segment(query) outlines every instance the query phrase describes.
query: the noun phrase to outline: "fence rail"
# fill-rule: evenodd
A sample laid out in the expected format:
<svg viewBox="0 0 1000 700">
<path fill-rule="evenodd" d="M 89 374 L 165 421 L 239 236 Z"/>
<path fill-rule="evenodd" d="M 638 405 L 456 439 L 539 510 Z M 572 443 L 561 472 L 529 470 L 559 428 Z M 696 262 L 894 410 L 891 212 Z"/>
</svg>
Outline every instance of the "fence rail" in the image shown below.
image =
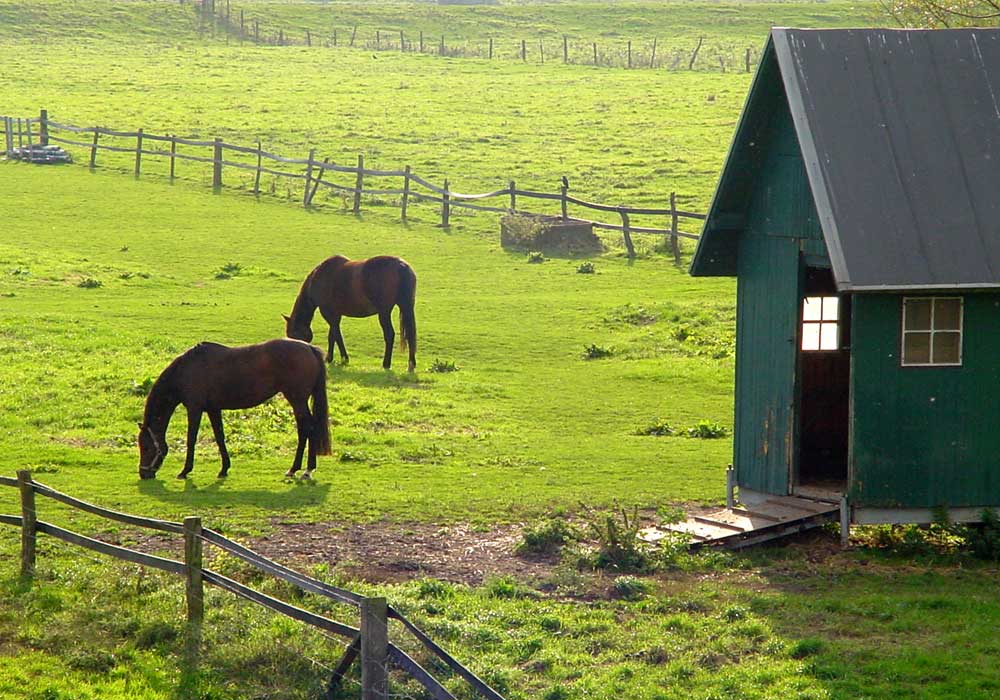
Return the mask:
<svg viewBox="0 0 1000 700">
<path fill-rule="evenodd" d="M 361 658 L 363 697 L 386 700 L 390 697 L 387 670 L 390 664 L 406 672 L 437 700 L 455 700 L 454 696 L 429 672 L 388 638 L 388 619 L 395 619 L 425 648 L 469 684 L 474 691 L 487 700 L 504 700 L 502 696 L 438 645 L 418 627 L 381 598 L 371 598 L 312 578 L 269 559 L 211 529 L 203 528 L 199 517 L 186 518 L 183 524 L 127 514 L 101 507 L 62 493 L 33 480 L 29 470 L 20 470 L 15 478 L 0 476 L 0 485 L 20 489 L 21 515 L 0 514 L 0 523 L 21 528 L 21 577 L 30 581 L 35 571 L 37 534 L 42 533 L 70 544 L 122 560 L 185 577 L 188 627 L 187 646 L 196 650 L 200 642 L 204 611 L 203 585 L 207 583 L 274 612 L 323 631 L 351 640 L 330 679 L 328 694 L 331 698 L 350 666 Z M 185 560 L 181 562 L 110 544 L 37 519 L 36 495 L 46 497 L 99 517 L 135 526 L 184 535 Z M 202 543 L 211 544 L 268 574 L 300 589 L 359 609 L 361 624 L 355 627 L 295 606 L 203 567 Z"/>
<path fill-rule="evenodd" d="M 356 48 L 361 50 L 412 53 L 458 58 L 474 58 L 490 60 L 514 60 L 519 62 L 556 63 L 637 69 L 693 70 L 698 69 L 750 73 L 759 61 L 759 51 L 753 47 L 740 48 L 730 45 L 705 47 L 704 36 L 686 46 L 665 47 L 657 37 L 621 39 L 611 44 L 566 34 L 528 39 L 485 37 L 475 41 L 463 40 L 457 45 L 443 34 L 430 36 L 419 30 L 408 35 L 403 28 L 372 27 L 360 28 L 357 24 L 318 32 L 306 27 L 276 27 L 271 20 L 236 7 L 228 0 L 200 0 L 197 11 L 203 27 L 207 23 L 241 42 L 278 46 L 294 45 Z"/>
<path fill-rule="evenodd" d="M 169 179 L 175 179 L 177 160 L 212 164 L 212 187 L 222 188 L 225 168 L 254 172 L 253 194 L 261 194 L 260 181 L 263 174 L 303 182 L 302 206 L 310 207 L 320 187 L 345 195 L 353 195 L 353 213 L 360 214 L 363 195 L 400 197 L 401 218 L 406 221 L 410 199 L 441 204 L 441 225 L 447 228 L 452 207 L 492 213 L 538 215 L 544 213 L 516 207 L 518 198 L 560 203 L 559 216 L 564 220 L 569 219 L 569 205 L 590 211 L 618 214 L 621 223 L 574 217 L 575 221 L 590 224 L 599 229 L 621 232 L 629 257 L 636 255 L 631 233 L 667 235 L 675 260 L 679 263 L 681 254 L 680 239 L 697 239 L 699 235 L 680 230 L 680 220 L 703 221 L 706 215 L 676 208 L 676 192 L 669 193 L 670 206 L 666 208 L 616 206 L 594 202 L 570 195 L 568 178 L 562 177 L 560 191 L 553 193 L 518 188 L 513 180 L 505 187 L 482 193 L 464 193 L 452 190 L 448 179 L 440 186 L 413 172 L 409 165 L 402 169 L 365 168 L 363 156 L 359 155 L 357 165 L 344 165 L 316 157 L 316 149 L 310 149 L 306 158 L 287 157 L 264 150 L 259 141 L 255 147 L 229 143 L 218 137 L 210 140 L 147 133 L 142 129 L 127 131 L 98 126 L 82 127 L 49 119 L 47 110 L 42 109 L 38 118 L 2 117 L 5 148 L 8 159 L 27 145 L 56 143 L 87 150 L 89 168 L 96 168 L 99 151 L 133 154 L 133 173 L 138 177 L 141 173 L 143 156 L 165 158 L 169 163 Z M 669 217 L 670 227 L 633 226 L 630 216 Z M 402 178 L 401 187 L 365 187 L 366 178 Z M 330 181 L 324 178 L 328 172 L 353 176 L 353 186 Z M 212 156 L 178 152 L 178 146 L 212 149 Z M 134 140 L 134 145 L 126 146 L 102 143 L 101 137 Z M 58 132 L 92 135 L 88 142 L 60 136 Z M 226 154 L 240 154 L 255 158 L 254 164 L 234 160 Z M 507 206 L 496 206 L 478 202 L 497 198 L 507 199 Z M 168 149 L 152 149 L 143 145 L 150 141 L 169 145 Z M 290 171 L 264 162 L 302 167 L 302 171 Z"/>
</svg>

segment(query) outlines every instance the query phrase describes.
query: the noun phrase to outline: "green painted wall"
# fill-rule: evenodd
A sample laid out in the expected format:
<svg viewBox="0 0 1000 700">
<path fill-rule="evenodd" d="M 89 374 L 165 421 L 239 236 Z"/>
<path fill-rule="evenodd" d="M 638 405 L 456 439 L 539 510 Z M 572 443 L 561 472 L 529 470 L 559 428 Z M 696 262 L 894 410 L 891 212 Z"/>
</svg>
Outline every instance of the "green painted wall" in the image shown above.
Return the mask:
<svg viewBox="0 0 1000 700">
<path fill-rule="evenodd" d="M 853 305 L 853 355 L 852 382 L 854 418 L 851 501 L 856 506 L 897 507 L 976 506 L 1000 504 L 1000 293 L 974 293 L 964 295 L 963 365 L 959 367 L 899 367 L 901 295 L 855 295 Z"/>
<path fill-rule="evenodd" d="M 797 340 L 801 274 L 800 255 L 827 256 L 792 121 L 784 95 L 779 93 L 762 111 L 767 121 L 759 162 L 751 164 L 744 175 L 752 180 L 745 227 L 739 236 L 737 263 L 737 343 L 734 458 L 738 485 L 756 490 L 781 494 L 789 492 L 789 477 L 794 465 L 797 422 L 795 418 Z"/>
</svg>

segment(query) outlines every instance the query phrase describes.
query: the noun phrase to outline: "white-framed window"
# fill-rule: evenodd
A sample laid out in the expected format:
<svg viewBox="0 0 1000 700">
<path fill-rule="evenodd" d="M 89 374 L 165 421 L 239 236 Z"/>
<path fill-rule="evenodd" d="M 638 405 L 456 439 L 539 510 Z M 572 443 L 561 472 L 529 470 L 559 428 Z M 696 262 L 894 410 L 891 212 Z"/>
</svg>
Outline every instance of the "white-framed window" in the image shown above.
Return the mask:
<svg viewBox="0 0 1000 700">
<path fill-rule="evenodd" d="M 840 345 L 839 322 L 840 307 L 839 298 L 835 296 L 811 296 L 803 299 L 802 316 L 801 351 L 833 351 L 838 350 Z"/>
<path fill-rule="evenodd" d="M 958 366 L 962 365 L 963 301 L 962 297 L 904 297 L 902 307 L 902 323 L 901 366 Z"/>
</svg>

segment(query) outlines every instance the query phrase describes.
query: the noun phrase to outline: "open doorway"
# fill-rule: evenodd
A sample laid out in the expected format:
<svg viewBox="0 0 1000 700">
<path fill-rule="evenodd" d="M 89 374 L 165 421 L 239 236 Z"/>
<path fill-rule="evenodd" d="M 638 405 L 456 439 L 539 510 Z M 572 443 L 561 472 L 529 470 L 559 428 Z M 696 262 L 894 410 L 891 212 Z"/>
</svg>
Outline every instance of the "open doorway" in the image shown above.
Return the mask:
<svg viewBox="0 0 1000 700">
<path fill-rule="evenodd" d="M 795 492 L 801 494 L 833 495 L 844 492 L 847 479 L 849 431 L 850 345 L 850 295 L 838 295 L 831 269 L 806 267 L 799 313 L 798 365 L 799 389 L 799 442 L 798 469 L 794 481 Z"/>
</svg>

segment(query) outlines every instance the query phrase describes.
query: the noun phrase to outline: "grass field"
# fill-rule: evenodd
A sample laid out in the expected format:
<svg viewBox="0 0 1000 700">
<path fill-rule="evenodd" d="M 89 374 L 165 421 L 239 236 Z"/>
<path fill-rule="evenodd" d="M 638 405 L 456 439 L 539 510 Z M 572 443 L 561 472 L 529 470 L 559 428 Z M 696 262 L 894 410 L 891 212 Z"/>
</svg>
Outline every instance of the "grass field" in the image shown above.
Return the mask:
<svg viewBox="0 0 1000 700">
<path fill-rule="evenodd" d="M 366 200 L 363 217 L 349 216 L 335 197 L 308 211 L 294 203 L 302 194 L 279 185 L 257 200 L 229 170 L 222 194 L 211 194 L 204 171 L 188 166 L 171 186 L 163 163 L 147 161 L 139 180 L 126 176 L 129 156 L 102 156 L 101 169 L 0 164 L 0 474 L 27 467 L 44 483 L 107 507 L 171 519 L 199 513 L 207 524 L 243 538 L 267 537 L 298 553 L 315 546 L 283 525 L 310 522 L 331 539 L 352 523 L 424 533 L 454 522 L 478 532 L 615 502 L 657 508 L 721 500 L 731 441 L 635 435 L 661 420 L 681 429 L 705 420 L 732 428 L 733 281 L 692 279 L 644 240 L 641 257 L 630 263 L 615 249 L 591 259 L 598 274 L 577 274 L 579 259 L 552 257 L 539 265 L 499 248 L 495 218 L 460 215 L 443 231 L 433 208 L 417 206 L 404 226 L 394 208 Z M 578 195 L 611 203 L 662 204 L 672 189 L 690 209 L 706 207 L 750 78 L 740 73 L 635 70 L 446 58 L 343 49 L 241 46 L 195 21 L 192 6 L 169 2 L 0 2 L 0 113 L 27 116 L 46 106 L 55 120 L 254 142 L 289 156 L 308 150 L 349 163 L 362 151 L 370 167 L 402 165 L 461 191 L 483 190 L 515 178 L 521 186 L 552 190 L 565 174 Z M 663 554 L 657 575 L 619 579 L 620 572 L 590 571 L 570 552 L 532 580 L 493 579 L 476 588 L 424 579 L 378 584 L 366 582 L 364 561 L 338 561 L 311 567 L 317 576 L 387 598 L 512 700 L 596 698 L 990 698 L 998 695 L 996 569 L 910 531 L 901 540 L 883 531 L 861 534 L 854 550 L 840 551 L 824 533 L 783 548 L 736 556 Z M 315 698 L 339 647 L 215 590 L 209 592 L 203 661 L 196 671 L 182 661 L 183 583 L 41 539 L 38 580 L 31 587 L 17 580 L 17 531 L 5 527 L 0 540 L 0 700 Z M 147 385 L 173 356 L 204 338 L 236 345 L 277 336 L 302 278 L 323 256 L 402 254 L 417 270 L 418 373 L 380 369 L 381 337 L 374 319 L 344 322 L 352 364 L 329 370 L 334 456 L 321 459 L 314 484 L 284 482 L 295 433 L 282 401 L 225 416 L 234 467 L 222 482 L 209 430 L 202 429 L 193 479 L 179 483 L 184 419 L 178 415 L 170 431 L 171 454 L 156 481 L 139 482 L 134 437 Z M 660 35 L 666 51 L 706 34 L 706 46 L 760 46 L 770 24 L 856 25 L 868 10 L 844 3 L 542 3 L 480 8 L 445 8 L 429 5 L 248 2 L 241 6 L 298 27 L 361 26 L 441 34 L 475 44 L 490 35 L 613 40 Z M 135 546 L 160 546 L 45 500 L 43 518 Z M 355 623 L 343 610 L 260 579 L 222 557 L 211 566 L 309 608 Z M 16 491 L 0 488 L 0 513 L 18 512 Z M 586 359 L 587 346 L 609 349 L 610 357 Z M 398 683 L 398 696 L 420 698 L 414 688 Z M 436 359 L 458 371 L 431 372 Z"/>
</svg>

